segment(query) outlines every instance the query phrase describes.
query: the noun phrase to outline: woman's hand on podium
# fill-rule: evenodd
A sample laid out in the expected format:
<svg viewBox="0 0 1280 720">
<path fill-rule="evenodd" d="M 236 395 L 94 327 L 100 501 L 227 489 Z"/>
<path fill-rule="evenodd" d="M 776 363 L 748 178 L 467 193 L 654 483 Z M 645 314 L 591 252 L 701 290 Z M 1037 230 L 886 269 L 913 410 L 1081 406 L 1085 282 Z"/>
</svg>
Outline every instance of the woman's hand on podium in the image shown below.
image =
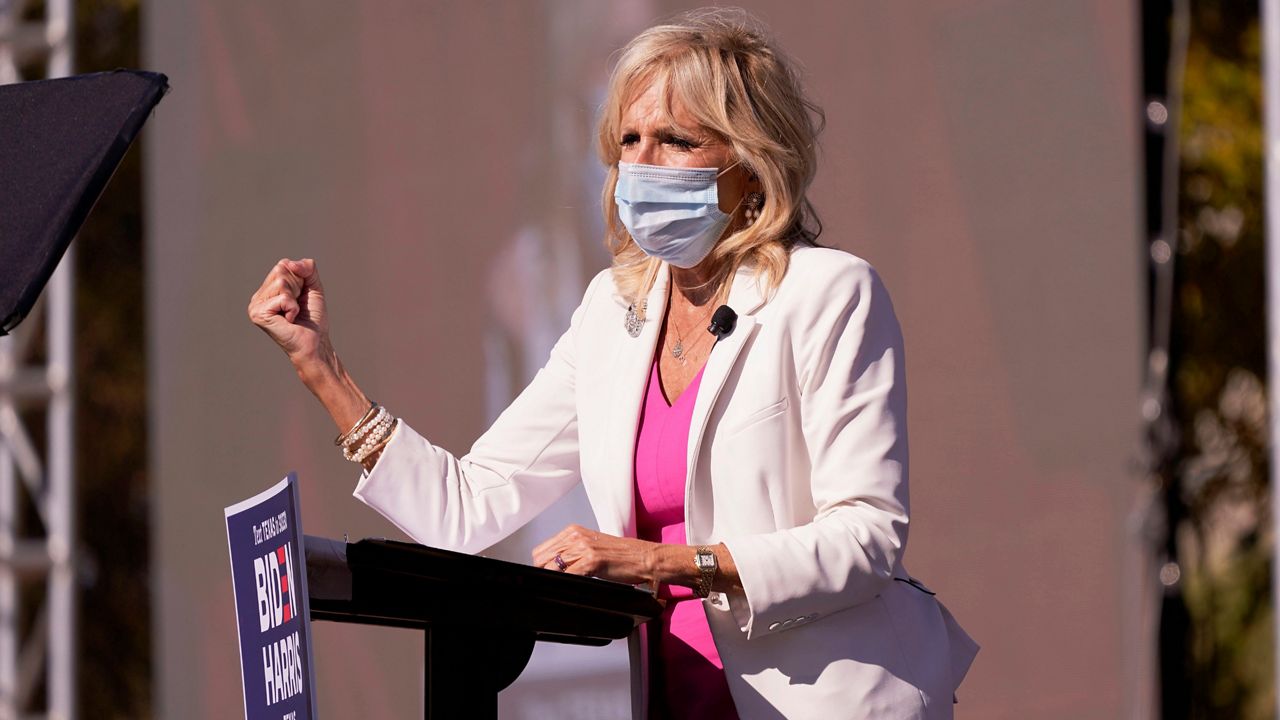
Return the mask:
<svg viewBox="0 0 1280 720">
<path fill-rule="evenodd" d="M 660 579 L 655 577 L 652 553 L 661 546 L 655 543 L 637 539 L 613 536 L 573 524 L 532 550 L 532 562 L 536 566 L 552 570 L 560 569 L 567 573 L 597 577 L 630 584 L 648 583 Z"/>
<path fill-rule="evenodd" d="M 697 587 L 701 574 L 695 561 L 696 548 L 688 545 L 657 543 L 639 539 L 613 536 L 575 524 L 571 524 L 532 550 L 532 562 L 537 567 L 631 584 L 651 584 L 655 589 L 661 583 Z M 722 593 L 741 589 L 741 581 L 735 563 L 727 547 L 722 543 L 710 547 L 717 557 L 718 565 L 711 588 Z"/>
</svg>

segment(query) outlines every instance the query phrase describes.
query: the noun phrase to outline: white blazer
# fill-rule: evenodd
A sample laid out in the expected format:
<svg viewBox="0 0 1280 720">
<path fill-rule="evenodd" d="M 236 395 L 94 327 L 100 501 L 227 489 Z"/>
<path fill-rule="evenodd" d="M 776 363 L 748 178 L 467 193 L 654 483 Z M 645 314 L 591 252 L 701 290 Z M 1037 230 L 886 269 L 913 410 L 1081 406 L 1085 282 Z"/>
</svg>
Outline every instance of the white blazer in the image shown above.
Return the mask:
<svg viewBox="0 0 1280 720">
<path fill-rule="evenodd" d="M 750 270 L 738 271 L 727 302 L 738 313 L 736 329 L 714 346 L 703 372 L 690 428 L 685 513 L 689 544 L 726 544 L 741 576 L 742 592 L 711 595 L 704 606 L 737 709 L 744 720 L 790 718 L 950 718 L 955 691 L 978 648 L 923 585 L 909 579 L 902 562 L 908 531 L 907 420 L 902 336 L 887 292 L 868 263 L 840 250 L 804 247 L 793 251 L 789 270 L 771 299 L 764 297 Z M 420 543 L 475 553 L 506 537 L 582 481 L 601 532 L 635 537 L 633 460 L 639 414 L 666 303 L 668 274 L 664 271 L 648 296 L 648 316 L 637 338 L 624 329 L 626 309 L 607 270 L 595 276 L 572 320 L 534 380 L 463 457 L 455 457 L 402 424 L 371 472 L 361 477 L 354 494 Z M 633 675 L 643 713 L 644 665 L 633 654 Z"/>
</svg>

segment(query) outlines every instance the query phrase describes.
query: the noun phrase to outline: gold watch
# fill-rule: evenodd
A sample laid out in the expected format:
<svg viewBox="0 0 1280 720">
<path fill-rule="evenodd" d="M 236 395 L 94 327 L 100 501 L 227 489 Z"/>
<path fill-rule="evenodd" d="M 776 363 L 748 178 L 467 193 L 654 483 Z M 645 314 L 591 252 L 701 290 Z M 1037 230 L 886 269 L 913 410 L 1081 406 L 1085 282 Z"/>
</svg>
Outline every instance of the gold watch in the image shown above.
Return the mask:
<svg viewBox="0 0 1280 720">
<path fill-rule="evenodd" d="M 695 556 L 695 564 L 699 572 L 698 582 L 694 590 L 697 597 L 706 598 L 710 593 L 718 567 L 718 559 L 710 546 L 697 546 Z"/>
</svg>

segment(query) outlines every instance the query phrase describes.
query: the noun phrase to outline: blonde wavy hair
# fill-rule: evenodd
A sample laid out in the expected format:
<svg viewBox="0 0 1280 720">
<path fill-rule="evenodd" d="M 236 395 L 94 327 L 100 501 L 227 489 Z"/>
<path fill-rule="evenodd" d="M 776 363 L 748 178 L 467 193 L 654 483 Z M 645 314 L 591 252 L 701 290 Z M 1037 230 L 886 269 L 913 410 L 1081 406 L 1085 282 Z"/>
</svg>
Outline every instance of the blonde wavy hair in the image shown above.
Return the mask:
<svg viewBox="0 0 1280 720">
<path fill-rule="evenodd" d="M 667 120 L 677 126 L 670 110 L 676 103 L 731 149 L 745 168 L 759 179 L 764 200 L 757 220 L 718 242 L 708 257 L 714 270 L 712 281 L 721 293 L 727 290 L 729 277 L 740 267 L 753 267 L 767 294 L 773 292 L 787 271 L 790 249 L 797 244 L 815 244 L 822 225 L 806 194 L 816 171 L 815 141 L 825 119 L 820 108 L 806 98 L 791 63 L 773 44 L 757 21 L 743 10 L 715 8 L 687 13 L 643 32 L 624 47 L 610 77 L 597 133 L 598 153 L 609 169 L 602 196 L 607 246 L 613 255 L 612 274 L 620 295 L 633 304 L 648 295 L 662 263 L 644 254 L 619 220 L 614 198 L 621 148 L 621 120 L 627 106 L 653 84 L 661 84 Z"/>
</svg>

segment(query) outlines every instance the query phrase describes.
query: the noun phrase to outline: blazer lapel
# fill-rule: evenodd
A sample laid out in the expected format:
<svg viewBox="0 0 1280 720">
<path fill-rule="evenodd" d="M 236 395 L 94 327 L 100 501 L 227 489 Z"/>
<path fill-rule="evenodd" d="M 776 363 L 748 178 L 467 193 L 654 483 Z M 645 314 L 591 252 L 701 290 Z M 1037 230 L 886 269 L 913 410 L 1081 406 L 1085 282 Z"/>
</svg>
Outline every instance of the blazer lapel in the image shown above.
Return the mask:
<svg viewBox="0 0 1280 720">
<path fill-rule="evenodd" d="M 609 534 L 631 537 L 635 536 L 634 479 L 634 451 L 644 391 L 648 380 L 667 299 L 668 271 L 664 266 L 648 295 L 646 317 L 639 336 L 633 338 L 620 327 L 610 365 L 614 370 L 609 396 L 603 460 L 606 502 L 609 509 L 596 515 L 601 531 Z"/>
<path fill-rule="evenodd" d="M 715 343 L 703 370 L 690 422 L 685 491 L 685 521 L 686 541 L 692 543 L 704 541 L 704 537 L 694 537 L 697 525 L 690 523 L 693 479 L 710 412 L 715 405 L 726 380 L 747 340 L 755 329 L 756 320 L 753 314 L 765 300 L 751 269 L 740 268 L 735 275 L 727 304 L 737 313 L 736 325 L 732 333 Z"/>
</svg>

